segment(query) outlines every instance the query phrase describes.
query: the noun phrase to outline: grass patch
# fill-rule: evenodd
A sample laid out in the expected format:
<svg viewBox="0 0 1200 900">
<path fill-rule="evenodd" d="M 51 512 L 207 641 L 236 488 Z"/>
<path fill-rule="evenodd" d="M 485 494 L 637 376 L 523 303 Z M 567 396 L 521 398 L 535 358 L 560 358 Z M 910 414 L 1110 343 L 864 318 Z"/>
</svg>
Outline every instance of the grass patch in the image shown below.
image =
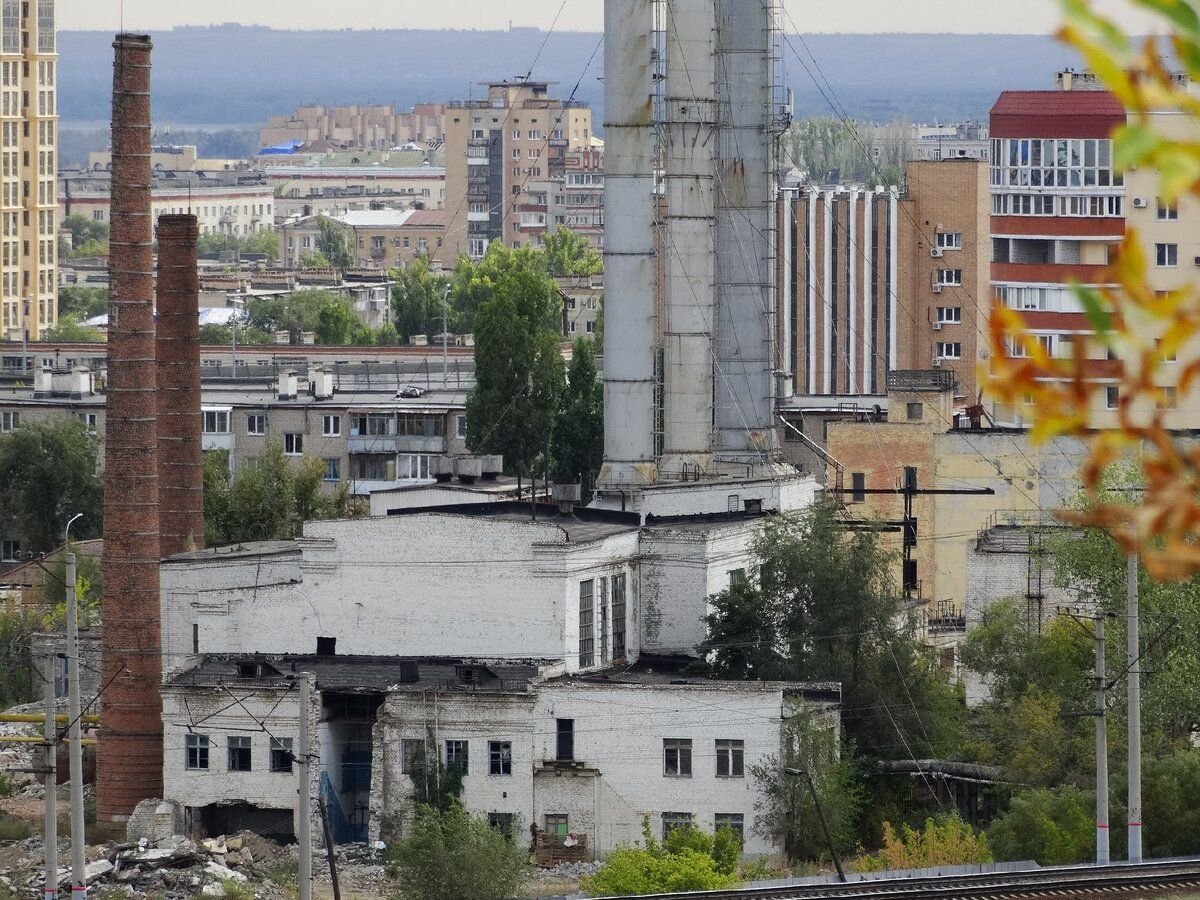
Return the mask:
<svg viewBox="0 0 1200 900">
<path fill-rule="evenodd" d="M 0 814 L 0 842 L 20 841 L 28 838 L 32 835 L 32 830 L 29 824 L 14 818 Z"/>
</svg>

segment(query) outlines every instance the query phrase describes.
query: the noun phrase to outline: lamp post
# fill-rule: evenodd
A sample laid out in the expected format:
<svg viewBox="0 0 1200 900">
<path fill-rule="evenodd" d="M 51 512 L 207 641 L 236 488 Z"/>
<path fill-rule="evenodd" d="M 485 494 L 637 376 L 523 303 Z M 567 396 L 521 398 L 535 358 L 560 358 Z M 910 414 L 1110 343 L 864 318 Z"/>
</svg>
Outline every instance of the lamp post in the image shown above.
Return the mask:
<svg viewBox="0 0 1200 900">
<path fill-rule="evenodd" d="M 72 879 L 72 897 L 86 897 L 85 864 L 84 853 L 85 833 L 81 731 L 81 704 L 79 674 L 78 622 L 78 599 L 76 595 L 76 555 L 69 549 L 69 532 L 72 525 L 83 516 L 82 512 L 71 517 L 64 530 L 66 573 L 68 689 L 69 705 L 69 767 Z"/>
</svg>

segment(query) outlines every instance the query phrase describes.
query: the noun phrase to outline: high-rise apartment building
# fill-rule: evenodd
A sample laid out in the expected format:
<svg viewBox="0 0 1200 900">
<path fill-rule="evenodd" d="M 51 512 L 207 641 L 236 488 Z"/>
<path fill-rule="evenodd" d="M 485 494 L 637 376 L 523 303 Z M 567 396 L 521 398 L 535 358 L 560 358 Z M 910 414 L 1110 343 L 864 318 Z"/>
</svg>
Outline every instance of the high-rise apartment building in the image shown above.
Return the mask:
<svg viewBox="0 0 1200 900">
<path fill-rule="evenodd" d="M 56 74 L 57 63 L 54 0 L 0 0 L 0 336 L 13 340 L 35 339 L 57 322 L 56 285 L 57 249 L 56 240 L 56 155 L 57 133 Z"/>
<path fill-rule="evenodd" d="M 529 197 L 531 186 L 563 175 L 565 152 L 590 148 L 593 139 L 591 109 L 579 103 L 550 97 L 548 82 L 525 81 L 488 83 L 486 99 L 451 102 L 446 111 L 446 213 L 445 258 L 453 259 L 462 253 L 481 259 L 489 243 L 498 239 L 510 248 L 537 243 L 547 226 L 533 207 L 544 206 Z"/>
</svg>

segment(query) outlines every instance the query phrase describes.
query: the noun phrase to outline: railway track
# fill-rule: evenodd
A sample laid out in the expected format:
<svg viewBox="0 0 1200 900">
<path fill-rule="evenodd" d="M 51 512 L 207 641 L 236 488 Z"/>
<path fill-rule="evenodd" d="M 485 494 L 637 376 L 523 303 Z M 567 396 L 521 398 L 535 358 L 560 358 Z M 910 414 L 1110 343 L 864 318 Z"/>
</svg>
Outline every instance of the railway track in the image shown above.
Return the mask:
<svg viewBox="0 0 1200 900">
<path fill-rule="evenodd" d="M 1193 892 L 1200 896 L 1200 857 L 1135 864 L 1116 864 L 1105 867 L 1087 866 L 1047 867 L 1023 871 L 911 878 L 877 879 L 839 883 L 812 884 L 643 895 L 639 900 L 827 900 L 912 900 L 928 898 L 932 900 L 1022 900 L 1030 898 L 1083 897 L 1097 895 L 1136 897 L 1154 894 Z"/>
</svg>

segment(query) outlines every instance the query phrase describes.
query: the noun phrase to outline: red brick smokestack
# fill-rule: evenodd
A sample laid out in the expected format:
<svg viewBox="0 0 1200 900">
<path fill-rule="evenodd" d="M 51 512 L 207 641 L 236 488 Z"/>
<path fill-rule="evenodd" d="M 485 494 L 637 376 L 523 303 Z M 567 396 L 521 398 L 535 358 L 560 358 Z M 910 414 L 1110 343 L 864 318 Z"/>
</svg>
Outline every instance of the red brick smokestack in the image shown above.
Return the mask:
<svg viewBox="0 0 1200 900">
<path fill-rule="evenodd" d="M 162 796 L 161 649 L 159 601 L 159 526 L 156 367 L 152 265 L 150 56 L 152 45 L 147 35 L 120 34 L 116 36 L 113 91 L 109 309 L 105 457 L 105 486 L 102 624 L 102 731 L 98 755 L 97 812 L 101 823 L 122 823 L 140 800 Z"/>
<path fill-rule="evenodd" d="M 157 221 L 158 261 L 156 342 L 158 403 L 158 452 L 160 551 L 162 557 L 204 547 L 203 485 L 199 319 L 199 284 L 197 262 L 198 221 L 194 215 L 163 215 Z"/>
</svg>

